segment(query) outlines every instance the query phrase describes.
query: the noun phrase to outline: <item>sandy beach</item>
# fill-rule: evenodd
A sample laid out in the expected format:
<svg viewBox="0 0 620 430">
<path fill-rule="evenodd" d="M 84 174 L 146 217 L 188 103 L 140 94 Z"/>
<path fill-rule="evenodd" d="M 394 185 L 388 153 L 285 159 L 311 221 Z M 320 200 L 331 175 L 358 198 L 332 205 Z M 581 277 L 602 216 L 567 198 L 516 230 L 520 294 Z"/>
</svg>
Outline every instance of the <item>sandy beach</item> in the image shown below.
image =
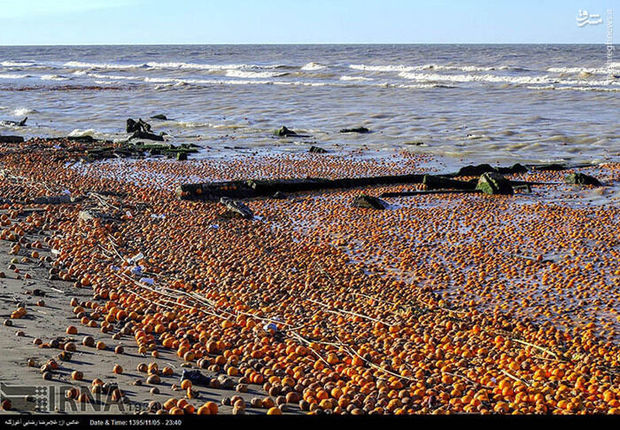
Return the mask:
<svg viewBox="0 0 620 430">
<path fill-rule="evenodd" d="M 103 333 L 96 327 L 84 326 L 72 311 L 71 300 L 75 299 L 82 304 L 91 300 L 93 294 L 91 288 L 77 288 L 74 282 L 49 279 L 49 265 L 33 259 L 22 263 L 21 258 L 14 265 L 19 272 L 7 271 L 6 276 L 0 279 L 1 296 L 0 316 L 4 322 L 0 344 L 4 354 L 1 368 L 2 382 L 9 387 L 3 389 L 3 399 L 9 398 L 11 407 L 3 409 L 2 414 L 90 414 L 135 414 L 149 410 L 149 403 L 153 401 L 162 403 L 171 398 L 180 396 L 182 371 L 195 369 L 197 365 L 181 362 L 172 351 L 164 351 L 156 358 L 140 353 L 133 336 L 123 336 L 119 339 L 112 339 L 110 333 Z M 214 401 L 218 403 L 220 413 L 230 413 L 232 408 L 221 403 L 223 398 L 238 395 L 249 403 L 252 397 L 267 395 L 258 386 L 251 387 L 243 393 L 197 385 L 200 402 Z M 85 402 L 65 398 L 66 391 L 74 387 L 89 394 L 95 378 L 117 385 L 126 394 L 127 402 L 111 401 L 107 394 L 90 394 L 92 400 Z M 145 372 L 136 370 L 140 363 L 157 363 L 160 368 L 170 367 L 172 374 L 161 377 L 161 383 L 147 385 Z M 0 266 L 9 267 L 17 256 L 9 254 L 12 246 L 2 241 Z M 62 361 L 58 357 L 67 341 L 79 345 L 70 360 Z M 54 370 L 50 380 L 44 380 L 40 369 L 51 360 L 55 360 L 60 368 Z M 81 343 L 87 335 L 106 344 L 104 351 L 85 347 Z M 25 307 L 28 313 L 21 319 L 10 318 L 17 305 Z M 37 232 L 23 236 L 28 240 L 44 240 L 49 234 Z M 41 257 L 51 256 L 50 249 L 45 246 L 38 251 Z M 78 327 L 77 334 L 66 334 L 68 326 Z M 113 372 L 114 365 L 119 365 L 125 370 L 120 375 Z M 84 373 L 78 382 L 71 377 L 75 371 Z M 119 345 L 125 350 L 121 353 L 114 352 Z M 59 347 L 49 346 L 55 340 L 59 341 Z M 45 347 L 33 344 L 37 340 L 44 343 Z M 160 392 L 155 394 L 150 391 L 155 386 Z M 36 387 L 44 390 L 37 394 Z M 23 220 L 25 215 L 17 218 Z"/>
<path fill-rule="evenodd" d="M 248 156 L 217 160 L 117 159 L 87 161 L 92 145 L 74 141 L 35 139 L 21 143 L 2 144 L 0 163 L 3 172 L 0 263 L 5 277 L 0 278 L 3 359 L 0 369 L 3 384 L 48 388 L 3 404 L 5 413 L 132 413 L 212 414 L 255 414 L 307 413 L 314 414 L 618 414 L 620 405 L 618 282 L 619 164 L 613 163 L 563 170 L 553 167 L 506 175 L 510 180 L 534 183 L 509 195 L 461 194 L 424 194 L 387 198 L 384 211 L 350 206 L 355 196 L 428 190 L 425 184 L 386 185 L 293 193 L 282 199 L 256 198 L 244 201 L 253 214 L 250 219 L 237 218 L 216 202 L 178 199 L 179 184 L 255 178 L 334 178 L 437 172 L 426 156 L 400 154 L 389 161 L 307 153 L 266 157 Z M 566 184 L 565 176 L 578 171 L 600 179 L 602 187 Z M 199 370 L 207 379 L 181 386 L 182 370 Z M 457 180 L 478 180 L 476 175 L 463 175 Z M 46 395 L 55 405 L 38 402 Z M 82 344 L 88 335 L 94 346 Z"/>
</svg>

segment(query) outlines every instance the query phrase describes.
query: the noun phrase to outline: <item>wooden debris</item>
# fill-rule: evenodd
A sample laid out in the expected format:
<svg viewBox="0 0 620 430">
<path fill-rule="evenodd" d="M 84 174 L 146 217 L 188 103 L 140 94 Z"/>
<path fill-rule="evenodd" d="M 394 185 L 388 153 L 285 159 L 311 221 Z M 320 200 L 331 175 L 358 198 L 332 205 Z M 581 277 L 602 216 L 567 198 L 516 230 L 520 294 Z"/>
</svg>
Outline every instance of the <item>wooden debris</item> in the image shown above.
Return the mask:
<svg viewBox="0 0 620 430">
<path fill-rule="evenodd" d="M 272 196 L 277 192 L 290 193 L 328 189 L 344 189 L 385 184 L 414 183 L 421 183 L 424 175 L 416 174 L 393 175 L 370 177 L 335 179 L 312 178 L 298 179 L 280 179 L 214 182 L 190 184 L 182 184 L 177 189 L 177 195 L 184 200 L 195 200 L 218 201 L 222 197 L 227 197 L 235 199 L 241 199 Z"/>
<path fill-rule="evenodd" d="M 74 203 L 70 195 L 71 194 L 62 194 L 54 196 L 37 197 L 33 199 L 33 204 L 59 204 Z"/>
<path fill-rule="evenodd" d="M 482 192 L 478 190 L 454 190 L 442 189 L 440 190 L 416 190 L 397 192 L 386 192 L 381 194 L 380 197 L 388 198 L 389 197 L 408 197 L 420 195 L 445 194 L 476 194 Z"/>
<path fill-rule="evenodd" d="M 365 134 L 370 133 L 370 130 L 368 128 L 364 127 L 357 127 L 353 128 L 345 128 L 340 130 L 340 133 L 356 133 Z"/>
<path fill-rule="evenodd" d="M 238 215 L 245 219 L 253 219 L 254 217 L 252 210 L 243 203 L 226 197 L 222 197 L 219 202 L 226 207 L 228 211 Z"/>
<path fill-rule="evenodd" d="M 316 146 L 311 146 L 308 152 L 313 153 L 327 153 L 328 151 L 323 148 Z"/>
<path fill-rule="evenodd" d="M 354 198 L 352 205 L 353 207 L 368 208 L 382 210 L 386 209 L 389 205 L 384 201 L 380 198 L 363 194 Z"/>
<path fill-rule="evenodd" d="M 470 181 L 462 181 L 451 179 L 447 177 L 436 175 L 425 175 L 422 182 L 427 188 L 431 190 L 438 189 L 450 189 L 471 190 L 475 189 L 477 181 L 476 180 Z"/>
<path fill-rule="evenodd" d="M 17 136 L 8 135 L 4 136 L 0 136 L 0 143 L 20 143 L 24 142 L 24 138 L 21 136 Z"/>
</svg>

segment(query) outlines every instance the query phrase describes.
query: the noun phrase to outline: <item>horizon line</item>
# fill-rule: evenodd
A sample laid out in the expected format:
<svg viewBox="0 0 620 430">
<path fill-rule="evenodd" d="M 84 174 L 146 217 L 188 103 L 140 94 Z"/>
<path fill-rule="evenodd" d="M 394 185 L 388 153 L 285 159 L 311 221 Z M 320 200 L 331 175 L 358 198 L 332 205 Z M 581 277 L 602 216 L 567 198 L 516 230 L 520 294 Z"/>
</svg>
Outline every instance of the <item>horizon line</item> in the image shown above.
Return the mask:
<svg viewBox="0 0 620 430">
<path fill-rule="evenodd" d="M 27 47 L 56 46 L 60 47 L 67 46 L 261 46 L 265 45 L 272 46 L 304 46 L 327 45 L 339 45 L 343 46 L 350 45 L 373 45 L 377 46 L 392 45 L 604 45 L 607 43 L 580 43 L 558 42 L 309 42 L 299 43 L 293 42 L 277 43 L 273 42 L 263 43 L 167 43 L 139 43 L 84 43 L 72 44 L 68 43 L 56 44 L 0 44 L 0 47 Z M 612 46 L 618 44 L 614 42 Z"/>
</svg>

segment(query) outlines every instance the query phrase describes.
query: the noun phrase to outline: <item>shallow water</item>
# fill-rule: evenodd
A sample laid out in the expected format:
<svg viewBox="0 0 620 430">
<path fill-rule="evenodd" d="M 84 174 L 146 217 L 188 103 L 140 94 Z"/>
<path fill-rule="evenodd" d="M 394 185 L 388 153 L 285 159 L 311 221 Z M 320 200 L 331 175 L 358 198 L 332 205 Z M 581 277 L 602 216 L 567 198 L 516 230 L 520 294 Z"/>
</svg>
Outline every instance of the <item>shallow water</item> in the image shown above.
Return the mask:
<svg viewBox="0 0 620 430">
<path fill-rule="evenodd" d="M 249 148 L 268 152 L 305 151 L 311 142 L 333 149 L 369 148 L 372 155 L 404 149 L 434 154 L 462 165 L 462 159 L 501 163 L 559 161 L 617 161 L 620 157 L 618 114 L 620 110 L 620 62 L 607 63 L 604 45 L 405 45 L 201 46 L 0 47 L 0 120 L 16 120 L 28 115 L 28 127 L 0 126 L 0 133 L 33 136 L 87 135 L 123 139 L 125 119 L 164 113 L 170 121 L 151 120 L 154 130 L 167 132 L 174 143 L 194 142 L 211 147 L 203 156 L 219 152 L 229 153 Z M 275 139 L 270 133 L 282 125 L 313 135 L 309 139 Z M 341 128 L 360 125 L 370 128 L 374 133 L 363 135 L 337 133 Z"/>
</svg>

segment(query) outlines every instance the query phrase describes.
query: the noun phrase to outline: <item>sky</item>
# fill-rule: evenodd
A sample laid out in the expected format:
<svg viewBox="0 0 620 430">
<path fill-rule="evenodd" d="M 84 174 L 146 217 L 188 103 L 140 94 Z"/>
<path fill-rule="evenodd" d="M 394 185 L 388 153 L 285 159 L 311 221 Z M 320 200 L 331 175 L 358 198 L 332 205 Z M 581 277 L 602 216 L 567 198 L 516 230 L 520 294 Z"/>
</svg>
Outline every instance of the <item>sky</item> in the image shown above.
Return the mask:
<svg viewBox="0 0 620 430">
<path fill-rule="evenodd" d="M 425 0 L 167 0 L 0 0 L 0 45 L 117 44 L 253 44 L 324 43 L 582 43 L 605 44 L 608 39 L 609 10 L 615 7 L 612 31 L 617 28 L 620 21 L 620 0 Z M 580 11 L 588 11 L 588 20 L 580 27 L 577 20 Z M 599 19 L 594 15 L 599 15 L 603 23 L 595 25 Z M 614 39 L 620 39 L 620 29 Z"/>
</svg>

